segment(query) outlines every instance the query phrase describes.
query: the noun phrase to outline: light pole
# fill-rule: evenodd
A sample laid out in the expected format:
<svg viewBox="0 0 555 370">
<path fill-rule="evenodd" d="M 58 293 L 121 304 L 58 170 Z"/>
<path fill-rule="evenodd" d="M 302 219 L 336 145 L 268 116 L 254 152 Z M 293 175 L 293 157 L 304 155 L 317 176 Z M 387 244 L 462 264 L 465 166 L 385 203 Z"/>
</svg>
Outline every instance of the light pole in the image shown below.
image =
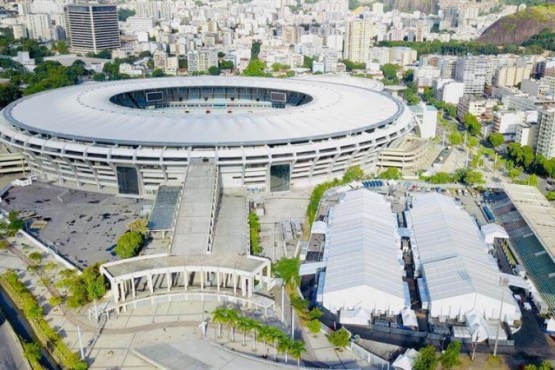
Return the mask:
<svg viewBox="0 0 555 370">
<path fill-rule="evenodd" d="M 502 325 L 502 314 L 503 304 L 505 289 L 508 285 L 509 282 L 507 278 L 503 277 L 501 277 L 499 281 L 499 285 L 501 286 L 502 293 L 501 291 L 501 298 L 500 309 L 497 328 L 496 329 L 496 335 L 494 348 L 493 357 L 497 356 L 497 352 L 499 335 L 500 326 Z"/>
</svg>

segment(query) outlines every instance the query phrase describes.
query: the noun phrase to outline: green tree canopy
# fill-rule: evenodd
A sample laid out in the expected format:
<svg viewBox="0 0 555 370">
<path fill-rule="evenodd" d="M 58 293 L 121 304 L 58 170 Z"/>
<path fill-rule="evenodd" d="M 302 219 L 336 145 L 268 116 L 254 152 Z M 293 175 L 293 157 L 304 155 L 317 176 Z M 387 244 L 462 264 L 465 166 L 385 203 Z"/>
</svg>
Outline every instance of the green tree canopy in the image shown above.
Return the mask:
<svg viewBox="0 0 555 370">
<path fill-rule="evenodd" d="M 217 76 L 221 74 L 221 72 L 220 68 L 215 66 L 211 66 L 208 70 L 208 72 L 210 75 Z"/>
<path fill-rule="evenodd" d="M 439 360 L 443 369 L 448 370 L 460 365 L 461 362 L 459 358 L 461 347 L 461 342 L 455 340 L 450 343 L 445 351 L 440 355 Z"/>
<path fill-rule="evenodd" d="M 489 135 L 488 140 L 493 147 L 498 147 L 504 143 L 505 141 L 504 137 L 502 134 L 498 133 L 493 133 Z"/>
<path fill-rule="evenodd" d="M 397 180 L 401 179 L 402 176 L 400 171 L 396 168 L 392 167 L 393 168 L 389 168 L 384 171 L 380 173 L 378 177 L 382 179 L 393 180 Z"/>
<path fill-rule="evenodd" d="M 129 231 L 120 236 L 117 242 L 115 249 L 116 254 L 122 259 L 129 258 L 134 256 L 138 253 L 143 242 L 143 236 L 139 233 L 135 231 Z"/>
<path fill-rule="evenodd" d="M 291 288 L 297 287 L 300 283 L 299 269 L 300 267 L 300 260 L 297 258 L 282 258 L 274 264 L 273 269 L 277 277 L 281 278 L 285 284 Z"/>
<path fill-rule="evenodd" d="M 465 175 L 464 176 L 463 181 L 465 184 L 473 186 L 473 185 L 477 185 L 485 183 L 482 172 L 471 170 L 473 171 L 467 171 Z"/>
<path fill-rule="evenodd" d="M 348 168 L 344 174 L 342 179 L 344 183 L 348 183 L 354 181 L 359 181 L 363 180 L 365 176 L 364 171 L 359 167 L 361 166 L 352 166 Z"/>
<path fill-rule="evenodd" d="M 463 143 L 463 138 L 461 134 L 457 131 L 455 131 L 448 135 L 448 140 L 451 145 L 455 146 L 459 145 Z"/>
<path fill-rule="evenodd" d="M 436 352 L 436 348 L 432 345 L 428 345 L 420 350 L 413 364 L 413 370 L 432 370 L 436 369 L 438 364 L 438 360 Z"/>
<path fill-rule="evenodd" d="M 251 59 L 247 67 L 243 72 L 243 75 L 247 76 L 256 77 L 265 76 L 265 72 L 266 64 L 265 62 L 257 59 Z"/>
<path fill-rule="evenodd" d="M 349 343 L 350 335 L 348 331 L 343 328 L 329 334 L 328 336 L 328 340 L 330 344 L 331 344 L 335 347 L 340 348 L 346 347 Z"/>
<path fill-rule="evenodd" d="M 474 115 L 470 113 L 466 113 L 463 117 L 463 123 L 466 128 L 471 135 L 479 135 L 481 131 L 482 126 L 480 122 Z"/>
</svg>

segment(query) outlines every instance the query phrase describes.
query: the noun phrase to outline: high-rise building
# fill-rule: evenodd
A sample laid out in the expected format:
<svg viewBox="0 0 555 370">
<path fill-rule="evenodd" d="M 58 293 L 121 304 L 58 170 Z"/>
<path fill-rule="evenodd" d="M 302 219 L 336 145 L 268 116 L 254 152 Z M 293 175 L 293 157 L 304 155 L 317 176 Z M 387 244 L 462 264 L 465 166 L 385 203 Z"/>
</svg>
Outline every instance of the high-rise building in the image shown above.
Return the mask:
<svg viewBox="0 0 555 370">
<path fill-rule="evenodd" d="M 539 120 L 539 129 L 537 143 L 537 154 L 540 154 L 547 158 L 555 157 L 555 108 L 551 108 L 549 109 L 544 109 L 540 111 Z"/>
<path fill-rule="evenodd" d="M 455 80 L 465 83 L 465 94 L 483 94 L 488 66 L 487 58 L 479 56 L 466 56 L 458 58 L 455 70 Z"/>
<path fill-rule="evenodd" d="M 366 20 L 357 19 L 359 20 L 353 20 L 346 23 L 345 37 L 344 58 L 356 63 L 365 63 L 368 59 L 369 51 L 373 35 L 373 27 L 372 23 Z"/>
<path fill-rule="evenodd" d="M 65 11 L 67 31 L 67 36 L 70 41 L 70 47 L 73 52 L 92 52 L 97 53 L 102 50 L 109 49 L 115 49 L 120 47 L 120 40 L 117 9 L 115 5 L 87 4 L 75 4 L 65 6 Z"/>
<path fill-rule="evenodd" d="M 189 51 L 187 55 L 188 67 L 189 72 L 207 72 L 211 66 L 218 66 L 218 58 L 216 50 L 211 48 L 201 48 L 198 50 L 193 50 Z"/>
<path fill-rule="evenodd" d="M 48 41 L 52 39 L 52 35 L 50 27 L 51 23 L 50 15 L 46 14 L 27 14 L 25 17 L 25 23 L 27 30 L 29 39 Z"/>
</svg>

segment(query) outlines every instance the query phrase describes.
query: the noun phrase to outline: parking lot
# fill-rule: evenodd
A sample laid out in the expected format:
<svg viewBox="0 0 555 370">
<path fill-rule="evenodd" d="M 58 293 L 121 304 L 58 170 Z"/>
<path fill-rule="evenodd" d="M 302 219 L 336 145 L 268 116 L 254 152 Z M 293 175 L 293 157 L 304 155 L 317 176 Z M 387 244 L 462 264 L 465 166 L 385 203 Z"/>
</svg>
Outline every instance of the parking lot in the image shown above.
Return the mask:
<svg viewBox="0 0 555 370">
<path fill-rule="evenodd" d="M 30 186 L 12 188 L 3 196 L 1 207 L 7 211 L 16 210 L 26 219 L 28 231 L 79 267 L 85 267 L 98 261 L 108 261 L 116 259 L 114 249 L 117 238 L 123 233 L 130 222 L 139 217 L 142 206 L 151 204 L 151 201 L 125 198 L 112 195 L 66 189 L 56 186 L 39 183 L 35 183 Z M 43 221 L 44 227 L 38 227 L 39 222 L 34 223 L 37 228 L 32 227 L 34 221 Z"/>
</svg>

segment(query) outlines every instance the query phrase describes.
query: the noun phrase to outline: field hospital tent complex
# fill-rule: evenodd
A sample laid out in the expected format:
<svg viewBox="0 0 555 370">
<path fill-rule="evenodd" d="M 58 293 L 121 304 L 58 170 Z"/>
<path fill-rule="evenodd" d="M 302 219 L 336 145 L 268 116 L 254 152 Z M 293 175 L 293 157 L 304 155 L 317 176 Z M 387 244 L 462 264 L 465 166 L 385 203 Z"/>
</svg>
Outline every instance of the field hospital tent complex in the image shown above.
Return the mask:
<svg viewBox="0 0 555 370">
<path fill-rule="evenodd" d="M 411 230 L 411 243 L 416 269 L 420 270 L 430 302 L 429 306 L 431 317 L 448 317 L 454 319 L 463 319 L 466 312 L 473 310 L 486 319 L 498 319 L 502 296 L 504 301 L 502 311 L 503 320 L 511 324 L 520 318 L 520 310 L 508 287 L 500 285 L 501 274 L 493 257 L 489 254 L 483 237 L 474 219 L 465 211 L 459 208 L 451 198 L 437 193 L 417 194 L 412 203 L 412 208 L 406 213 L 407 225 Z"/>
<path fill-rule="evenodd" d="M 398 234 L 396 217 L 384 196 L 365 189 L 359 189 L 342 194 L 339 203 L 332 207 L 329 212 L 324 259 L 327 263 L 323 286 L 322 302 L 323 306 L 333 312 L 342 311 L 347 317 L 350 313 L 357 313 L 353 316 L 384 314 L 398 314 L 405 307 L 407 299 L 402 278 L 403 268 L 400 247 L 400 238 Z"/>
</svg>

